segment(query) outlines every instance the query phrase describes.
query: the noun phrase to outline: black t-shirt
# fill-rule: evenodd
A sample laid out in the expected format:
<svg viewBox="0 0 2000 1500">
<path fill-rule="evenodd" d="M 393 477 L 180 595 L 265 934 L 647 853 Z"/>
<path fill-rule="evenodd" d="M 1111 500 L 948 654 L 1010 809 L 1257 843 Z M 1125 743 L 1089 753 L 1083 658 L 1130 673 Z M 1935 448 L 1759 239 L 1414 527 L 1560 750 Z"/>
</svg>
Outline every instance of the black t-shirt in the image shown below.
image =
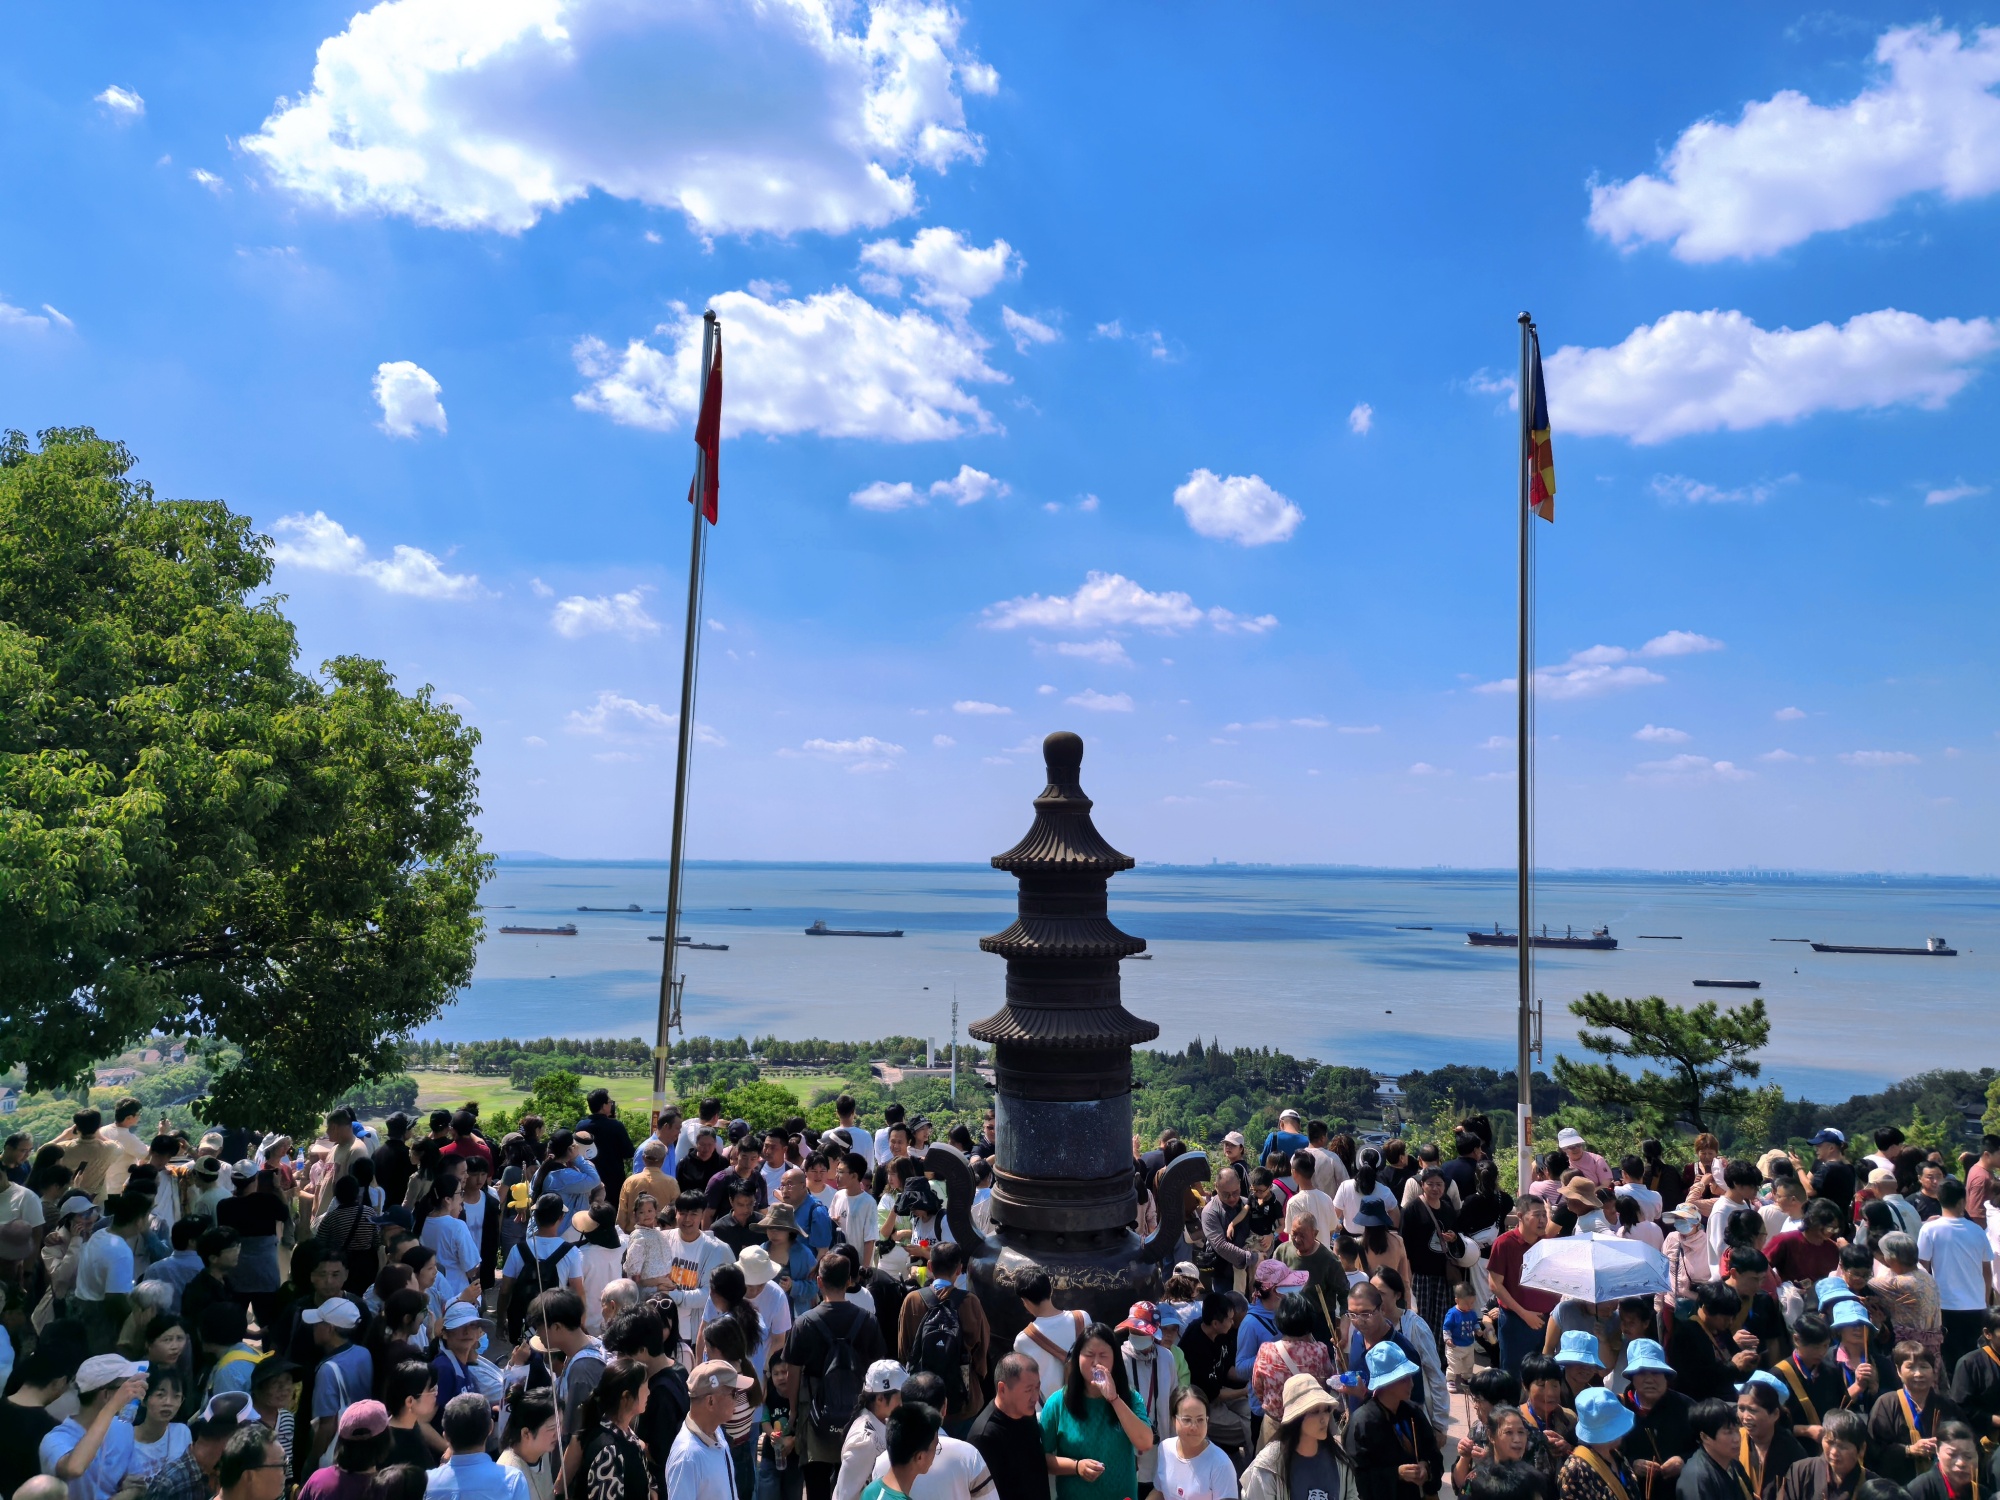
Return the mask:
<svg viewBox="0 0 2000 1500">
<path fill-rule="evenodd" d="M 442 1456 L 432 1451 L 416 1428 L 397 1428 L 392 1426 L 389 1430 L 391 1439 L 390 1454 L 380 1467 L 385 1468 L 397 1464 L 408 1464 L 427 1470 L 438 1466 L 442 1461 Z"/>
<path fill-rule="evenodd" d="M 243 1238 L 275 1236 L 290 1222 L 290 1214 L 282 1199 L 274 1194 L 261 1191 L 252 1192 L 224 1199 L 217 1204 L 216 1213 L 218 1226 L 232 1228 Z"/>
<path fill-rule="evenodd" d="M 21 1486 L 41 1472 L 38 1451 L 41 1440 L 58 1425 L 43 1408 L 24 1406 L 11 1401 L 0 1401 L 0 1494 L 11 1495 Z"/>
<path fill-rule="evenodd" d="M 969 1430 L 968 1441 L 981 1454 L 992 1477 L 997 1500 L 1047 1500 L 1049 1486 L 1038 1417 L 1034 1415 L 1010 1419 L 990 1402 Z"/>
<path fill-rule="evenodd" d="M 1812 1196 L 1830 1200 L 1841 1210 L 1844 1223 L 1851 1210 L 1856 1188 L 1856 1174 L 1853 1166 L 1841 1159 L 1818 1162 L 1813 1169 L 1811 1179 Z"/>
<path fill-rule="evenodd" d="M 649 1378 L 649 1392 L 646 1408 L 634 1422 L 632 1430 L 646 1447 L 648 1465 L 658 1494 L 665 1498 L 664 1467 L 672 1445 L 683 1425 L 690 1406 L 686 1369 L 670 1364 Z"/>
<path fill-rule="evenodd" d="M 383 1190 L 386 1203 L 392 1206 L 402 1204 L 410 1178 L 414 1175 L 415 1166 L 407 1142 L 402 1139 L 391 1139 L 382 1143 L 373 1153 L 372 1159 L 376 1182 Z"/>
<path fill-rule="evenodd" d="M 1634 1427 L 1621 1441 L 1621 1450 L 1628 1461 L 1664 1462 L 1676 1457 L 1687 1460 L 1698 1447 L 1698 1440 L 1693 1431 L 1690 1418 L 1694 1403 L 1681 1392 L 1669 1389 L 1659 1403 L 1642 1413 L 1633 1393 L 1628 1390 L 1622 1401 L 1634 1414 Z"/>
<path fill-rule="evenodd" d="M 685 1156 L 678 1161 L 675 1172 L 676 1180 L 683 1194 L 704 1194 L 709 1180 L 719 1171 L 725 1170 L 728 1164 L 719 1152 L 704 1160 L 694 1155 Z"/>
<path fill-rule="evenodd" d="M 823 1302 L 796 1320 L 785 1345 L 784 1362 L 800 1367 L 807 1380 L 816 1380 L 826 1370 L 835 1341 L 852 1341 L 858 1366 L 865 1372 L 867 1365 L 888 1356 L 878 1320 L 870 1318 L 859 1306 L 844 1300 L 838 1303 Z"/>
<path fill-rule="evenodd" d="M 1179 1348 L 1187 1360 L 1192 1382 L 1213 1401 L 1227 1383 L 1227 1377 L 1233 1365 L 1233 1356 L 1221 1341 L 1212 1338 L 1196 1323 L 1182 1333 Z"/>
<path fill-rule="evenodd" d="M 589 1132 L 596 1147 L 595 1164 L 615 1203 L 619 1185 L 630 1172 L 636 1149 L 624 1123 L 613 1115 L 592 1115 L 577 1123 L 575 1130 Z"/>
</svg>

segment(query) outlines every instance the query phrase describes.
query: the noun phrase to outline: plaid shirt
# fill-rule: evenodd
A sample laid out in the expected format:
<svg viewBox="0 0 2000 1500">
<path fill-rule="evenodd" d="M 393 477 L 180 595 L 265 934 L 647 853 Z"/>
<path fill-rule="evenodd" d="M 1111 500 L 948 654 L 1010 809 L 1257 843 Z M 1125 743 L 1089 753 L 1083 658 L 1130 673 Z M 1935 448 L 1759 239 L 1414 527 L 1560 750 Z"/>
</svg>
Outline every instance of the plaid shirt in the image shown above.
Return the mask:
<svg viewBox="0 0 2000 1500">
<path fill-rule="evenodd" d="M 144 1500 L 210 1500 L 214 1488 L 195 1459 L 193 1452 L 189 1451 L 164 1467 L 151 1478 L 144 1492 Z"/>
</svg>

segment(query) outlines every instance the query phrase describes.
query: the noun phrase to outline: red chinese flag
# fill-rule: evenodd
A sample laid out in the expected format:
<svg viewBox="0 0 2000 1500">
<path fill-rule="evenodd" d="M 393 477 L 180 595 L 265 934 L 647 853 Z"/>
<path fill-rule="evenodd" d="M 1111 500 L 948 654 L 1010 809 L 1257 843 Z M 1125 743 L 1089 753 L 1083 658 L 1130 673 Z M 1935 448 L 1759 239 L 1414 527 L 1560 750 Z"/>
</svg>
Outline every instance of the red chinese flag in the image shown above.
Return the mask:
<svg viewBox="0 0 2000 1500">
<path fill-rule="evenodd" d="M 698 486 L 701 492 L 700 504 L 707 520 L 714 525 L 718 518 L 720 419 L 723 385 L 723 368 L 720 327 L 718 323 L 715 334 L 714 361 L 705 390 L 695 431 L 695 441 L 704 458 L 690 484 L 689 504 L 696 503 Z"/>
</svg>

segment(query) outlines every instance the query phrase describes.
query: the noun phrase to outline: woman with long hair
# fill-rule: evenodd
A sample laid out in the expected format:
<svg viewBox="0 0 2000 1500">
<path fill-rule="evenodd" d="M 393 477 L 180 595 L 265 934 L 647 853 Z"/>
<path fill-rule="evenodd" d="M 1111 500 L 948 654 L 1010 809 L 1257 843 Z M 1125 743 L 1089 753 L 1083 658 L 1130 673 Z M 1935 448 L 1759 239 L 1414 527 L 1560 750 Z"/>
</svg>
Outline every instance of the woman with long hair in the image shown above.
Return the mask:
<svg viewBox="0 0 2000 1500">
<path fill-rule="evenodd" d="M 140 1404 L 132 1458 L 126 1472 L 127 1481 L 145 1481 L 187 1452 L 192 1442 L 189 1426 L 177 1419 L 185 1403 L 186 1379 L 178 1368 L 170 1364 L 152 1368 L 148 1373 L 146 1393 Z"/>
<path fill-rule="evenodd" d="M 1528 1463 L 1534 1431 L 1519 1408 L 1511 1403 L 1491 1407 L 1485 1422 L 1486 1443 L 1481 1447 L 1468 1448 L 1463 1442 L 1452 1472 L 1452 1484 L 1456 1494 L 1463 1495 L 1474 1480 L 1505 1464 Z"/>
<path fill-rule="evenodd" d="M 1679 1202 L 1685 1197 L 1686 1177 L 1681 1168 L 1665 1161 L 1663 1141 L 1647 1137 L 1640 1142 L 1643 1167 L 1640 1184 L 1661 1196 L 1663 1203 L 1669 1205 Z"/>
<path fill-rule="evenodd" d="M 505 1420 L 501 1431 L 499 1465 L 523 1475 L 530 1500 L 554 1500 L 555 1462 L 553 1451 L 559 1435 L 556 1406 L 551 1386 L 517 1386 L 510 1390 L 505 1401 Z"/>
<path fill-rule="evenodd" d="M 761 1319 L 750 1301 L 746 1278 L 738 1264 L 717 1266 L 711 1273 L 709 1306 L 705 1313 L 704 1321 L 722 1318 L 733 1320 L 740 1326 L 746 1350 L 755 1351 L 759 1349 L 764 1332 Z"/>
<path fill-rule="evenodd" d="M 1056 1480 L 1056 1500 L 1119 1500 L 1136 1495 L 1138 1456 L 1154 1447 L 1154 1437 L 1143 1401 L 1130 1390 L 1124 1362 L 1117 1352 L 1115 1331 L 1100 1322 L 1088 1325 L 1069 1352 L 1062 1388 L 1046 1397 L 1040 1418 L 1046 1469 Z"/>
<path fill-rule="evenodd" d="M 394 1367 L 385 1383 L 383 1404 L 389 1414 L 390 1456 L 383 1462 L 415 1464 L 425 1468 L 436 1467 L 443 1459 L 446 1444 L 435 1428 L 438 1406 L 438 1376 L 432 1365 L 408 1360 Z"/>
<path fill-rule="evenodd" d="M 1400 1222 L 1401 1210 L 1399 1196 L 1383 1179 L 1385 1172 L 1383 1155 L 1376 1147 L 1365 1147 L 1359 1153 L 1353 1176 L 1339 1186 L 1334 1195 L 1335 1217 L 1340 1231 L 1358 1235 L 1361 1225 L 1358 1217 L 1364 1203 L 1379 1202 L 1387 1216 L 1387 1223 L 1392 1226 Z"/>
<path fill-rule="evenodd" d="M 1334 1438 L 1332 1428 L 1336 1402 L 1319 1379 L 1302 1374 L 1289 1380 L 1284 1395 L 1285 1421 L 1274 1430 L 1271 1440 L 1262 1446 L 1242 1476 L 1243 1500 L 1288 1500 L 1322 1494 L 1329 1500 L 1357 1500 L 1358 1490 L 1355 1469 Z"/>
<path fill-rule="evenodd" d="M 437 1277 L 445 1304 L 458 1300 L 475 1301 L 478 1293 L 473 1279 L 479 1274 L 480 1257 L 478 1240 L 463 1219 L 462 1176 L 453 1168 L 440 1174 L 426 1198 L 427 1212 L 420 1206 L 421 1222 L 420 1243 L 432 1249 L 437 1258 Z"/>
<path fill-rule="evenodd" d="M 1618 1195 L 1613 1200 L 1616 1223 L 1615 1233 L 1621 1238 L 1638 1241 L 1656 1250 L 1664 1250 L 1664 1235 L 1658 1225 L 1644 1219 L 1639 1202 L 1628 1195 Z"/>
<path fill-rule="evenodd" d="M 1359 1244 L 1362 1250 L 1360 1265 L 1363 1271 L 1372 1276 L 1376 1271 L 1386 1268 L 1396 1271 L 1407 1286 L 1410 1275 L 1409 1260 L 1402 1236 L 1391 1227 L 1388 1211 L 1378 1199 L 1370 1199 L 1362 1204 L 1356 1216 Z"/>
<path fill-rule="evenodd" d="M 650 1483 L 644 1446 L 631 1430 L 635 1420 L 646 1408 L 648 1393 L 648 1371 L 643 1360 L 620 1356 L 608 1361 L 599 1384 L 581 1406 L 578 1422 L 579 1473 L 583 1500 L 648 1500 Z"/>
</svg>

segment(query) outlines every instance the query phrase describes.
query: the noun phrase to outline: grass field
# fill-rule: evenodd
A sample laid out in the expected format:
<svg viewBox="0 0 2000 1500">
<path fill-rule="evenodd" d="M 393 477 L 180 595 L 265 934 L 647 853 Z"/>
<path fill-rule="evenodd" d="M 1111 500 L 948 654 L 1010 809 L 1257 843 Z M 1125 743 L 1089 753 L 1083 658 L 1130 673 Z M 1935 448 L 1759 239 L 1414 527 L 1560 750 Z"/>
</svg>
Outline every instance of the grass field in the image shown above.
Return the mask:
<svg viewBox="0 0 2000 1500">
<path fill-rule="evenodd" d="M 417 1081 L 419 1109 L 452 1108 L 467 1102 L 477 1102 L 484 1113 L 500 1108 L 517 1109 L 526 1095 L 502 1077 L 419 1070 L 410 1074 Z M 650 1113 L 651 1079 L 643 1077 L 608 1077 L 585 1074 L 579 1077 L 585 1094 L 600 1086 L 609 1089 L 623 1119 L 645 1121 Z M 837 1087 L 843 1080 L 833 1075 L 814 1075 L 799 1077 L 781 1077 L 770 1080 L 798 1095 L 802 1103 L 809 1101 L 817 1089 Z"/>
</svg>

